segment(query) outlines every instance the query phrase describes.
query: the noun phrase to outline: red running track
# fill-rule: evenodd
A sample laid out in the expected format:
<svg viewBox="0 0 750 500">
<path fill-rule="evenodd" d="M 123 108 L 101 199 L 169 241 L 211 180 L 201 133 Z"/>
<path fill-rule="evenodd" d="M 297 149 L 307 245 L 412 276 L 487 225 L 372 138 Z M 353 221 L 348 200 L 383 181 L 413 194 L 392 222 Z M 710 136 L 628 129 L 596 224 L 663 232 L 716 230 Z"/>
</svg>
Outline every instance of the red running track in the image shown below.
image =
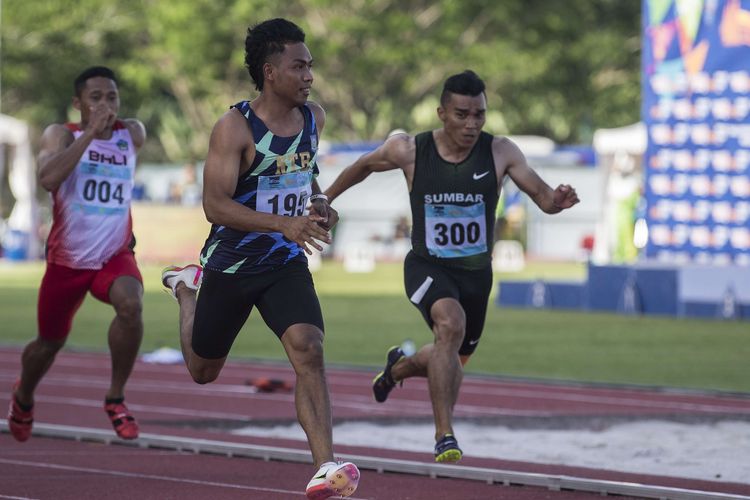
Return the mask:
<svg viewBox="0 0 750 500">
<path fill-rule="evenodd" d="M 123 499 L 210 498 L 256 498 L 261 499 L 304 498 L 302 491 L 313 471 L 311 465 L 219 456 L 36 437 L 21 445 L 6 434 L 0 434 L 0 498 L 76 499 L 93 498 Z M 234 435 L 220 430 L 224 423 L 251 422 L 291 423 L 296 421 L 292 393 L 253 393 L 245 382 L 250 378 L 267 377 L 293 381 L 292 369 L 285 363 L 229 362 L 217 382 L 202 387 L 193 383 L 182 365 L 154 365 L 138 362 L 128 385 L 127 403 L 138 419 L 143 433 L 307 450 L 305 442 Z M 455 412 L 456 418 L 486 419 L 516 417 L 634 416 L 750 414 L 750 401 L 747 397 L 514 381 L 466 376 Z M 62 352 L 37 391 L 36 422 L 110 430 L 101 401 L 109 382 L 109 357 L 103 354 Z M 364 471 L 356 499 L 475 500 L 496 499 L 563 500 L 601 497 L 593 493 L 548 490 L 540 487 L 492 485 L 477 481 Z M 328 372 L 335 421 L 432 420 L 425 382 L 412 380 L 393 394 L 386 405 L 373 402 L 370 392 L 371 372 L 329 367 Z M 749 485 L 704 481 L 470 457 L 470 452 L 461 465 L 626 482 L 750 496 Z M 431 450 L 418 453 L 372 448 L 337 446 L 336 453 L 431 463 Z M 0 401 L 7 401 L 20 365 L 20 349 L 0 348 Z"/>
</svg>

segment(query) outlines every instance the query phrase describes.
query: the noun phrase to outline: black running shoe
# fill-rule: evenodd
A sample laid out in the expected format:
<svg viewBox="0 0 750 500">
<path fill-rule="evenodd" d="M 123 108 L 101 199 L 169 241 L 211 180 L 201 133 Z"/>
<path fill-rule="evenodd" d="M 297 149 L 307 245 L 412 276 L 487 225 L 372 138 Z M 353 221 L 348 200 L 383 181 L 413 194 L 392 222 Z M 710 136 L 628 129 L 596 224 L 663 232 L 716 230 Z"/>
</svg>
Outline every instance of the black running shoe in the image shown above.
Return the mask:
<svg viewBox="0 0 750 500">
<path fill-rule="evenodd" d="M 436 462 L 458 462 L 462 457 L 462 451 L 459 447 L 456 438 L 451 434 L 445 434 L 436 444 L 434 453 Z"/>
<path fill-rule="evenodd" d="M 386 400 L 390 392 L 395 386 L 397 382 L 392 378 L 391 371 L 394 365 L 400 360 L 406 356 L 399 346 L 394 346 L 389 349 L 384 370 L 374 378 L 372 387 L 375 400 L 382 403 Z"/>
</svg>

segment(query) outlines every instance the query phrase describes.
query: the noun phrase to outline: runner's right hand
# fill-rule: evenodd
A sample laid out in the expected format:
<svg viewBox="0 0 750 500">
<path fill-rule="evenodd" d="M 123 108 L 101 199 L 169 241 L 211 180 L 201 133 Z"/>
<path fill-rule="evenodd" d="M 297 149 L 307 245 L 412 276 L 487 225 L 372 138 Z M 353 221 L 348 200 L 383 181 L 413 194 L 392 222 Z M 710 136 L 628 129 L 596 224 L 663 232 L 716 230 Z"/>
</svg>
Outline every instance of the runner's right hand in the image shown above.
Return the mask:
<svg viewBox="0 0 750 500">
<path fill-rule="evenodd" d="M 104 103 L 100 103 L 90 107 L 90 111 L 88 119 L 88 124 L 86 128 L 95 134 L 103 133 L 107 128 L 113 124 L 116 117 L 115 113 Z"/>
<path fill-rule="evenodd" d="M 318 215 L 312 214 L 307 216 L 284 217 L 283 227 L 281 233 L 288 239 L 296 243 L 303 248 L 306 253 L 312 254 L 312 250 L 307 246 L 309 245 L 319 251 L 323 251 L 323 247 L 317 242 L 320 241 L 330 244 L 331 240 L 330 234 L 317 223 L 323 222 L 324 218 Z"/>
</svg>

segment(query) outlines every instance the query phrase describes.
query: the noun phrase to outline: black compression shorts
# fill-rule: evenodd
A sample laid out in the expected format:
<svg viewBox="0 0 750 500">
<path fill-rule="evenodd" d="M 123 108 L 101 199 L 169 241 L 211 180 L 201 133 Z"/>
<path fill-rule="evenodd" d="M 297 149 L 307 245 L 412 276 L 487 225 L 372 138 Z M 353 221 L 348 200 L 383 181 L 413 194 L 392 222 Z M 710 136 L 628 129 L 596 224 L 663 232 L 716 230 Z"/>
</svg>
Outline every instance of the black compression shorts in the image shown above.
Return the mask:
<svg viewBox="0 0 750 500">
<path fill-rule="evenodd" d="M 289 327 L 295 324 L 311 324 L 323 331 L 324 325 L 320 306 L 311 275 L 305 262 L 291 262 L 280 269 L 257 274 L 228 274 L 217 271 L 205 270 L 201 287 L 198 294 L 193 328 L 192 347 L 196 355 L 208 359 L 219 359 L 227 356 L 235 339 L 254 307 L 258 309 L 265 323 L 280 338 Z"/>
<path fill-rule="evenodd" d="M 480 270 L 467 270 L 448 268 L 422 258 L 410 251 L 404 262 L 404 274 L 405 290 L 408 298 L 422 314 L 429 327 L 434 327 L 430 312 L 432 305 L 440 298 L 452 298 L 458 301 L 464 310 L 466 317 L 466 333 L 459 351 L 460 355 L 472 355 L 477 346 L 484 326 L 488 302 L 492 286 L 492 270 L 490 265 Z"/>
</svg>

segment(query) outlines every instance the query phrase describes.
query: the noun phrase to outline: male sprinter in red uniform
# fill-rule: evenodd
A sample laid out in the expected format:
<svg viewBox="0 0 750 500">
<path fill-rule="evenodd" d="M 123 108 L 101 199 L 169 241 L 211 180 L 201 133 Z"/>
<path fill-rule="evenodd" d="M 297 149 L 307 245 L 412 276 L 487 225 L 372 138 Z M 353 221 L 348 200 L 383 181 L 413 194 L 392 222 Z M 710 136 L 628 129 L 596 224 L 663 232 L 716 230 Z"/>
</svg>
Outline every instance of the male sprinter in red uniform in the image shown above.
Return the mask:
<svg viewBox="0 0 750 500">
<path fill-rule="evenodd" d="M 47 266 L 40 288 L 38 306 L 38 337 L 27 345 L 22 355 L 21 376 L 14 386 L 8 419 L 9 429 L 17 440 L 23 442 L 30 437 L 33 421 L 34 390 L 53 362 L 71 330 L 73 318 L 88 292 L 98 299 L 115 307 L 115 317 L 109 327 L 108 338 L 112 362 L 111 384 L 105 396 L 104 408 L 118 436 L 124 439 L 138 438 L 137 423 L 124 404 L 124 387 L 133 367 L 143 334 L 142 311 L 142 278 L 134 258 L 130 205 L 137 151 L 145 141 L 145 128 L 139 120 L 117 118 L 120 101 L 115 73 L 106 67 L 90 67 L 79 75 L 74 82 L 73 106 L 80 111 L 80 123 L 52 124 L 43 133 L 38 161 L 40 183 L 52 195 L 53 221 L 46 248 Z"/>
</svg>

